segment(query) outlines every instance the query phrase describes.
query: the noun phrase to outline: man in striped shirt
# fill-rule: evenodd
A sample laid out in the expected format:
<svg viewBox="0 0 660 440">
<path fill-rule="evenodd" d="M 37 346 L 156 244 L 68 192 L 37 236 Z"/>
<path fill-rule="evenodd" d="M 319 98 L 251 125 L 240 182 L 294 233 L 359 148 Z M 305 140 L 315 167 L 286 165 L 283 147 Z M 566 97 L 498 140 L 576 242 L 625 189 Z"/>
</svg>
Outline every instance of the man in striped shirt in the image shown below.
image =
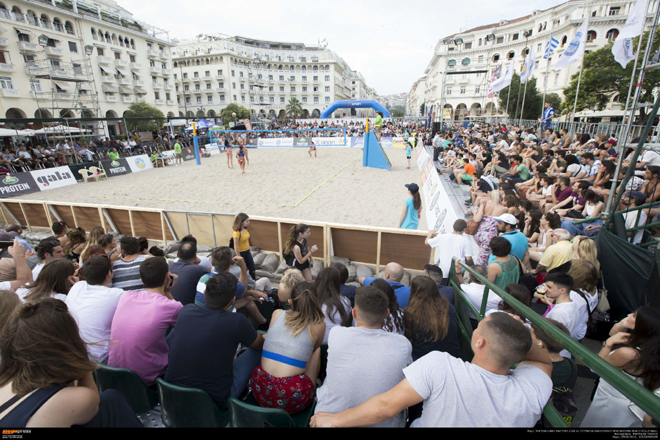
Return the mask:
<svg viewBox="0 0 660 440">
<path fill-rule="evenodd" d="M 140 254 L 140 247 L 138 238 L 125 236 L 121 238 L 119 243 L 122 257 L 113 264 L 113 269 L 112 288 L 120 288 L 125 291 L 134 290 L 143 290 L 145 287 L 140 277 L 140 266 L 143 261 L 152 256 Z"/>
</svg>

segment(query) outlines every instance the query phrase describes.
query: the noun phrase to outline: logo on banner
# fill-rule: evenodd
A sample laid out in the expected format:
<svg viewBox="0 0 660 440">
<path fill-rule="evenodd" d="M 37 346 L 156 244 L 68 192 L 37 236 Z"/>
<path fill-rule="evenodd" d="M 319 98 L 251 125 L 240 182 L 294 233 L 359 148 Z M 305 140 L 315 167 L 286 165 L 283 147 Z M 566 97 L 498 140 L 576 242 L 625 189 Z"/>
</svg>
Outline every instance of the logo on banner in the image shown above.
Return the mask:
<svg viewBox="0 0 660 440">
<path fill-rule="evenodd" d="M 7 185 L 11 185 L 16 183 L 20 180 L 19 179 L 10 175 L 8 175 L 3 179 L 3 183 Z"/>
<path fill-rule="evenodd" d="M 57 171 L 51 174 L 47 174 L 40 176 L 38 176 L 35 180 L 41 184 L 42 186 L 47 187 L 51 185 L 51 183 L 55 184 L 59 182 L 68 180 L 74 178 L 71 174 L 67 172 L 61 172 Z"/>
<path fill-rule="evenodd" d="M 146 166 L 144 161 L 142 159 L 138 158 L 136 158 L 135 161 L 136 166 L 140 168 L 144 168 Z"/>
<path fill-rule="evenodd" d="M 579 47 L 581 42 L 582 34 L 581 32 L 577 32 L 575 36 L 573 41 L 569 44 L 568 48 L 565 50 L 563 55 L 569 57 L 575 54 L 575 53 Z"/>
<path fill-rule="evenodd" d="M 120 165 L 121 164 L 117 161 L 113 160 L 111 163 L 111 166 L 114 167 L 119 167 Z"/>
</svg>

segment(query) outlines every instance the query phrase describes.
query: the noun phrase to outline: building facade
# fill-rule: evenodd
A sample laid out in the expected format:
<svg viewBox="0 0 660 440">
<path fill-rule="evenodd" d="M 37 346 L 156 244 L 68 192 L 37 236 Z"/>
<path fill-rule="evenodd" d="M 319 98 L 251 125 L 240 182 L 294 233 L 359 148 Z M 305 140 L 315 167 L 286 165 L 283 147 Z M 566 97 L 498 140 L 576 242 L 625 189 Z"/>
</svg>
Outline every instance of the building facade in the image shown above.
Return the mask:
<svg viewBox="0 0 660 440">
<path fill-rule="evenodd" d="M 177 111 L 170 51 L 174 45 L 168 38 L 167 32 L 136 20 L 133 15 L 112 0 L 0 0 L 0 117 L 16 119 L 48 117 L 83 118 L 109 117 L 121 118 L 132 102 L 143 101 L 159 108 L 165 114 Z M 84 127 L 94 129 L 96 133 L 111 136 L 125 133 L 126 129 L 121 120 L 107 123 L 84 123 Z M 37 126 L 18 123 L 19 127 L 40 128 Z"/>
<path fill-rule="evenodd" d="M 461 120 L 485 116 L 505 115 L 507 110 L 499 106 L 497 96 L 488 99 L 488 86 L 492 71 L 500 65 L 503 74 L 512 61 L 516 73 L 520 74 L 530 48 L 534 47 L 535 63 L 533 74 L 537 79 L 538 92 L 557 93 L 563 96 L 563 89 L 569 85 L 571 76 L 579 71 L 580 63 L 575 63 L 566 68 L 556 71 L 551 70 L 586 17 L 590 16 L 586 48 L 587 52 L 601 48 L 616 38 L 626 22 L 628 13 L 634 1 L 572 0 L 543 11 L 534 11 L 526 16 L 478 27 L 446 37 L 438 41 L 432 58 L 426 70 L 426 109 L 436 117 L 442 116 L 446 119 Z M 578 109 L 578 115 L 616 115 L 624 113 L 619 101 L 626 98 L 613 95 L 605 113 L 586 109 Z M 549 59 L 543 59 L 545 48 L 550 36 L 558 40 L 559 44 Z M 650 0 L 647 15 L 647 25 L 651 23 L 659 0 Z M 513 116 L 513 109 L 508 110 Z"/>
<path fill-rule="evenodd" d="M 307 46 L 301 43 L 285 43 L 214 34 L 179 42 L 173 52 L 175 86 L 178 108 L 178 116 L 219 118 L 223 108 L 232 103 L 248 108 L 256 117 L 269 120 L 287 118 L 286 108 L 292 99 L 297 99 L 303 110 L 302 117 L 318 117 L 324 109 L 336 100 L 358 99 L 352 95 L 367 96 L 376 94 L 367 86 L 362 75 L 355 71 L 337 54 L 323 46 Z M 342 109 L 335 112 L 334 117 L 350 116 L 350 109 Z"/>
<path fill-rule="evenodd" d="M 426 101 L 426 77 L 423 77 L 414 82 L 407 96 L 406 107 L 406 116 L 416 116 L 414 117 L 424 116 L 423 112 L 422 107 Z"/>
</svg>

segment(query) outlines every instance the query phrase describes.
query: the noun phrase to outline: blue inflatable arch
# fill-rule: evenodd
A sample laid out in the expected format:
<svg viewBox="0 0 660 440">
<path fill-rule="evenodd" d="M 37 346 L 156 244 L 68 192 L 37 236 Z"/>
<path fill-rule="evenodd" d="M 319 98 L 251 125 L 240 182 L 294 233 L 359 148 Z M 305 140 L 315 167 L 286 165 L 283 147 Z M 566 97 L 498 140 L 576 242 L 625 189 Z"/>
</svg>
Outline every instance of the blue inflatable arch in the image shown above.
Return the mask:
<svg viewBox="0 0 660 440">
<path fill-rule="evenodd" d="M 349 108 L 353 109 L 367 108 L 371 108 L 378 112 L 382 112 L 384 118 L 391 118 L 390 114 L 387 109 L 380 104 L 374 100 L 348 100 L 344 101 L 336 101 L 333 103 L 321 113 L 320 118 L 327 118 L 336 110 L 340 108 Z"/>
</svg>

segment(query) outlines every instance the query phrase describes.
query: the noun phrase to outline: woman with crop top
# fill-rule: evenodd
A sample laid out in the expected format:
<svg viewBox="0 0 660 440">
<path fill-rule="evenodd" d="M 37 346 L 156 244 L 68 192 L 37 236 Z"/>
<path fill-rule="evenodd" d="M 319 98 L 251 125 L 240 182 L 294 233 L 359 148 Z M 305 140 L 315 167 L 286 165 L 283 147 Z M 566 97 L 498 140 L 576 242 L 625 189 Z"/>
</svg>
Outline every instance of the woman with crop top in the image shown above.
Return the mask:
<svg viewBox="0 0 660 440">
<path fill-rule="evenodd" d="M 242 256 L 248 269 L 248 271 L 253 280 L 256 280 L 255 270 L 256 270 L 254 261 L 250 251 L 250 235 L 248 228 L 250 224 L 250 220 L 248 215 L 244 213 L 239 213 L 235 218 L 233 226 L 233 231 L 232 235 L 233 241 L 233 246 L 236 254 Z"/>
<path fill-rule="evenodd" d="M 312 283 L 303 282 L 294 286 L 289 301 L 290 311 L 277 310 L 273 313 L 268 333 L 263 347 L 261 364 L 253 370 L 250 380 L 250 387 L 257 402 L 264 407 L 282 409 L 292 414 L 302 411 L 311 404 L 315 396 L 316 381 L 320 368 L 320 348 L 325 332 L 324 316 L 317 298 L 317 291 Z"/>
<path fill-rule="evenodd" d="M 300 270 L 307 282 L 312 282 L 312 277 L 311 268 L 313 264 L 312 254 L 318 250 L 317 245 L 308 246 L 307 239 L 311 234 L 311 230 L 309 226 L 305 224 L 298 224 L 290 228 L 287 239 L 284 249 L 284 254 L 289 255 L 293 254 L 293 267 Z"/>
</svg>

